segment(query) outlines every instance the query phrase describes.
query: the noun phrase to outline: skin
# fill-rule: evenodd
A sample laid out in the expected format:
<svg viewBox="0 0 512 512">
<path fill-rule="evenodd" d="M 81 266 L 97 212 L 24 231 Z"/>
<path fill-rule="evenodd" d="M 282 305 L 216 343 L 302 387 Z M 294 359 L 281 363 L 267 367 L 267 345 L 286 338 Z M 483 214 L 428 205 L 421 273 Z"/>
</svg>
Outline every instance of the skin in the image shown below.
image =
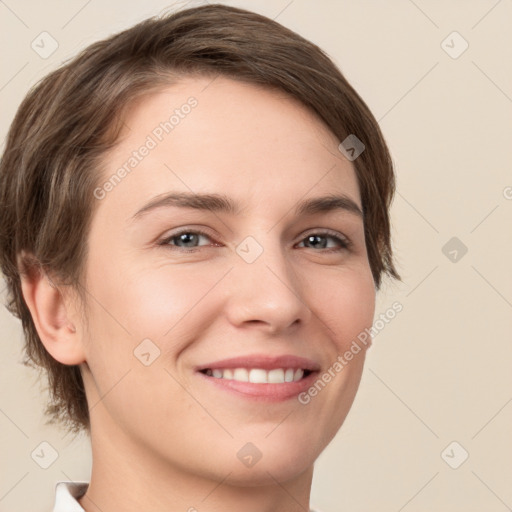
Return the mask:
<svg viewBox="0 0 512 512">
<path fill-rule="evenodd" d="M 140 511 L 201 511 L 292 512 L 308 510 L 314 462 L 340 428 L 354 400 L 364 365 L 364 349 L 307 405 L 300 404 L 296 397 L 273 404 L 246 399 L 204 382 L 192 369 L 198 364 L 246 354 L 293 354 L 315 360 L 325 372 L 361 332 L 372 325 L 375 303 L 375 290 L 365 245 L 363 219 L 352 212 L 338 210 L 301 217 L 294 216 L 293 209 L 300 200 L 336 193 L 347 195 L 362 207 L 354 166 L 337 149 L 339 142 L 316 115 L 285 94 L 224 78 L 189 78 L 135 102 L 125 118 L 128 128 L 116 148 L 106 155 L 104 175 L 107 180 L 143 142 L 156 126 L 193 95 L 199 103 L 104 199 L 97 200 L 89 240 L 85 287 L 88 292 L 87 325 L 82 321 L 72 290 L 56 288 L 44 274 L 23 282 L 24 294 L 45 347 L 60 363 L 81 365 L 90 410 L 93 459 L 91 483 L 80 504 L 88 512 Z M 155 210 L 134 223 L 129 221 L 133 214 L 153 197 L 167 191 L 223 193 L 240 203 L 243 209 L 240 216 L 174 207 Z M 210 235 L 197 239 L 195 252 L 187 252 L 179 238 L 165 245 L 157 244 L 182 228 L 204 228 Z M 134 357 L 133 350 L 147 337 L 160 349 L 160 356 L 147 367 Z M 250 265 L 236 251 L 236 246 L 250 235 L 262 246 L 263 253 Z M 331 229 L 352 243 L 345 249 L 328 235 L 320 240 L 333 250 L 308 244 L 307 236 Z M 263 455 L 252 468 L 241 463 L 236 453 L 250 441 Z"/>
</svg>

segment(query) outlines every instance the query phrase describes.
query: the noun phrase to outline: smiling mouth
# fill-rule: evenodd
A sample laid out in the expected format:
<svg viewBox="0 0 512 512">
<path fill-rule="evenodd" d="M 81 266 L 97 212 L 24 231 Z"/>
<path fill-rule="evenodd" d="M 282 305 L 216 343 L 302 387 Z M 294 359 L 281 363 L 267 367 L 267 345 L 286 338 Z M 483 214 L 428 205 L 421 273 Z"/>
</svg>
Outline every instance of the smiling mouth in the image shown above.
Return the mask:
<svg viewBox="0 0 512 512">
<path fill-rule="evenodd" d="M 282 384 L 300 381 L 310 375 L 312 371 L 307 369 L 279 368 L 268 370 L 257 368 L 245 368 L 213 369 L 207 368 L 199 371 L 200 373 L 221 380 L 228 380 L 240 382 L 246 382 L 256 384 Z"/>
</svg>

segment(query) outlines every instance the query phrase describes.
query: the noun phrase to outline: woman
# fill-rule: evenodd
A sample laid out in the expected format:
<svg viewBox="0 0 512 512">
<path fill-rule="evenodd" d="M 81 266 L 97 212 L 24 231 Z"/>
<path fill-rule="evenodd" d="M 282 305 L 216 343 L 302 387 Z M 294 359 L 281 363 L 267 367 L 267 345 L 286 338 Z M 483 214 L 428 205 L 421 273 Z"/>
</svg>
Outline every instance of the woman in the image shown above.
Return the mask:
<svg viewBox="0 0 512 512">
<path fill-rule="evenodd" d="M 376 294 L 384 274 L 398 279 L 391 255 L 389 208 L 394 190 L 393 166 L 384 139 L 369 109 L 324 52 L 292 31 L 261 15 L 225 5 L 207 5 L 143 22 L 92 46 L 41 81 L 22 103 L 10 129 L 0 170 L 2 216 L 0 263 L 8 285 L 10 311 L 23 321 L 27 358 L 46 369 L 52 393 L 47 415 L 75 432 L 83 430 L 90 434 L 93 458 L 91 481 L 58 483 L 55 510 L 103 511 L 160 510 L 216 511 L 242 509 L 248 512 L 308 510 L 314 462 L 339 430 L 354 400 L 370 341 L 363 336 L 372 324 Z"/>
</svg>

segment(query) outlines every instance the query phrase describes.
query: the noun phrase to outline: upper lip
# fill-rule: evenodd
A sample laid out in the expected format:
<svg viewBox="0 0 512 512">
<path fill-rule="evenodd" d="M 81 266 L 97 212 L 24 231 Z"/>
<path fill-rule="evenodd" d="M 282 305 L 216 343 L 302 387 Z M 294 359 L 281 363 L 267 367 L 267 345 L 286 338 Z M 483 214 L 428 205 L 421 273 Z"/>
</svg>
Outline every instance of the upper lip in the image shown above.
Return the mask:
<svg viewBox="0 0 512 512">
<path fill-rule="evenodd" d="M 311 371 L 316 371 L 320 369 L 319 364 L 312 360 L 294 355 L 288 354 L 277 356 L 270 356 L 267 354 L 256 354 L 220 360 L 195 367 L 195 371 L 200 371 L 210 369 L 258 368 L 268 370 L 283 368 L 284 369 L 292 368 L 293 369 L 303 369 Z"/>
</svg>

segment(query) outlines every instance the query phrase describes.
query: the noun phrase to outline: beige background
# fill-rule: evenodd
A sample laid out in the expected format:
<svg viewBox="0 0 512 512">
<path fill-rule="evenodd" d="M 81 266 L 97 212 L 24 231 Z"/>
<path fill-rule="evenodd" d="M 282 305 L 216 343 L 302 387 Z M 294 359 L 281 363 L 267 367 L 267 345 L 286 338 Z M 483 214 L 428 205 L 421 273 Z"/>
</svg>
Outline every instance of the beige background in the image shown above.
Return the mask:
<svg viewBox="0 0 512 512">
<path fill-rule="evenodd" d="M 371 108 L 380 123 L 396 163 L 398 190 L 392 212 L 394 244 L 403 283 L 386 283 L 378 298 L 377 315 L 399 300 L 404 310 L 375 337 L 357 399 L 344 426 L 316 463 L 311 502 L 324 512 L 351 511 L 473 511 L 500 512 L 512 509 L 512 270 L 512 170 L 512 0 L 444 1 L 411 0 L 373 1 L 254 0 L 222 2 L 263 13 L 311 40 L 327 51 Z M 42 412 L 45 399 L 35 372 L 20 365 L 22 336 L 21 325 L 2 308 L 0 312 L 0 511 L 49 511 L 53 503 L 56 480 L 89 480 L 91 465 L 88 441 L 45 426 Z M 117 0 L 108 2 L 79 0 L 67 1 L 7 0 L 0 2 L 2 58 L 0 89 L 2 141 L 17 107 L 31 85 L 85 45 L 171 7 L 184 6 L 187 2 Z M 60 47 L 46 60 L 32 50 L 31 43 L 42 31 L 49 31 Z M 56 448 L 59 458 L 46 470 L 38 466 L 30 455 L 44 441 Z M 453 236 L 469 250 L 453 263 L 453 247 L 442 249 Z M 451 33 L 456 30 L 470 46 L 457 58 L 450 57 L 462 49 L 463 40 Z M 465 449 L 470 456 L 457 470 L 450 467 L 459 461 Z M 454 440 L 459 444 L 443 452 Z"/>
</svg>

